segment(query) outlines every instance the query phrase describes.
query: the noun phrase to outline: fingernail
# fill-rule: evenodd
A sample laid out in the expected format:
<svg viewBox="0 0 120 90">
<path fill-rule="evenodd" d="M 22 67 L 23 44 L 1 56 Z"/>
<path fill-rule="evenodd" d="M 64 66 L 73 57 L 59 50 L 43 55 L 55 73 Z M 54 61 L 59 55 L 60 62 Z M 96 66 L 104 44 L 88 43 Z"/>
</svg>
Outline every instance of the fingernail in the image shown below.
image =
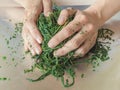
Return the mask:
<svg viewBox="0 0 120 90">
<path fill-rule="evenodd" d="M 45 12 L 45 16 L 48 16 L 46 17 L 50 16 L 51 12 L 47 12 L 46 14 Z"/>
<path fill-rule="evenodd" d="M 29 51 L 28 50 L 27 46 L 24 46 L 25 52 Z"/>
<path fill-rule="evenodd" d="M 42 40 L 38 38 L 37 37 L 37 41 L 40 45 L 42 42 Z"/>
<path fill-rule="evenodd" d="M 65 55 L 65 51 L 61 49 L 57 49 L 59 50 L 54 51 L 53 55 L 57 57 L 60 57 Z"/>
<path fill-rule="evenodd" d="M 52 43 L 48 43 L 48 47 L 53 48 L 54 48 L 54 45 Z"/>
<path fill-rule="evenodd" d="M 58 55 L 57 50 L 56 52 L 55 50 L 53 54 L 56 58 Z"/>
<path fill-rule="evenodd" d="M 33 49 L 32 48 L 31 52 L 34 57 L 35 53 Z"/>
<path fill-rule="evenodd" d="M 83 55 L 82 54 L 82 50 L 79 50 L 79 52 L 75 52 L 74 57 L 82 57 Z"/>
<path fill-rule="evenodd" d="M 37 48 L 35 48 L 36 53 L 39 54 L 40 54 L 40 50 Z"/>
<path fill-rule="evenodd" d="M 28 48 L 25 48 L 25 52 L 29 51 Z"/>
<path fill-rule="evenodd" d="M 58 20 L 58 24 L 62 25 L 64 23 L 65 19 L 65 17 L 60 17 Z"/>
<path fill-rule="evenodd" d="M 80 53 L 76 53 L 75 52 L 74 57 L 82 57 L 82 54 Z"/>
</svg>

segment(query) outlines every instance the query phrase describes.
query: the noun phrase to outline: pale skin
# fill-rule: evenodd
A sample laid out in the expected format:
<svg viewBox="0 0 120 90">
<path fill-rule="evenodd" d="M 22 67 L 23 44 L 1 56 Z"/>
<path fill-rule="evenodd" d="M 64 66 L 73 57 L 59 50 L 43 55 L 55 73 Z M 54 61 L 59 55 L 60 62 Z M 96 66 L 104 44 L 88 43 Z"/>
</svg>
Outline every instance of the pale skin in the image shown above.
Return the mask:
<svg viewBox="0 0 120 90">
<path fill-rule="evenodd" d="M 73 20 L 65 27 L 59 32 L 49 41 L 48 46 L 51 48 L 53 48 L 60 44 L 61 42 L 69 37 L 75 33 L 77 34 L 70 40 L 61 48 L 55 51 L 54 54 L 56 56 L 63 56 L 72 51 L 75 50 L 75 56 L 84 56 L 94 45 L 95 44 L 98 32 L 98 28 L 101 26 L 110 18 L 120 10 L 120 0 L 97 0 L 95 3 L 86 9 L 82 11 L 75 9 L 69 8 L 62 10 L 58 19 L 58 23 L 59 25 L 63 25 L 68 18 L 69 17 L 74 14 L 75 14 L 75 16 Z M 42 43 L 42 37 L 38 30 L 36 26 L 36 20 L 41 12 L 41 11 L 45 11 L 44 12 L 47 17 L 52 10 L 52 8 L 51 10 L 52 5 L 50 0 L 33 0 L 35 1 L 30 0 L 26 0 L 26 1 L 30 1 L 26 3 L 28 4 L 23 3 L 21 3 L 25 5 L 26 12 L 26 16 L 25 14 L 27 20 L 25 20 L 24 25 L 23 32 L 22 36 L 23 35 L 25 50 L 30 50 L 33 55 L 38 54 L 39 54 L 43 51 L 42 50 L 39 44 Z M 16 1 L 22 2 L 22 1 L 18 0 Z M 34 5 L 30 3 L 35 3 Z M 35 10 L 33 13 L 32 10 Z M 32 46 L 32 47 L 30 46 L 31 44 Z M 30 6 L 33 5 L 32 7 Z M 112 5 L 112 9 L 111 7 Z M 44 6 L 44 10 L 43 8 Z"/>
<path fill-rule="evenodd" d="M 40 15 L 43 11 L 45 16 L 49 16 L 50 12 L 52 12 L 52 4 L 51 0 L 15 0 L 19 3 L 25 8 L 25 12 L 24 23 L 22 34 L 22 36 L 24 40 L 24 45 L 25 51 L 29 51 L 28 50 L 31 52 L 33 56 L 37 54 L 41 54 L 42 50 L 40 46 L 40 43 L 41 45 L 43 39 L 42 36 L 38 30 L 38 29 L 36 25 L 36 21 L 39 15 Z"/>
</svg>

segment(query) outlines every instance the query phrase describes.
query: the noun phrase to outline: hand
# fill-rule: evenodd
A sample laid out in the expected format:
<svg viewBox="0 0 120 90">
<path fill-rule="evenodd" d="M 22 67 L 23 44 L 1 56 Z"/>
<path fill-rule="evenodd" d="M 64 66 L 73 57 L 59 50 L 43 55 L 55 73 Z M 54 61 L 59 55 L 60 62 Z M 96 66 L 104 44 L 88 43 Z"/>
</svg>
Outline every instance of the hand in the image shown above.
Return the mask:
<svg viewBox="0 0 120 90">
<path fill-rule="evenodd" d="M 24 38 L 24 43 L 25 51 L 26 51 L 30 50 L 33 56 L 34 55 L 39 54 L 43 51 L 42 50 L 40 46 L 41 42 L 42 44 L 42 36 L 39 31 L 36 25 L 36 22 L 38 17 L 43 10 L 45 15 L 45 16 L 49 16 L 49 13 L 52 12 L 52 4 L 50 0 L 35 0 L 34 2 L 34 0 L 31 2 L 27 1 L 31 4 L 28 4 L 26 9 L 25 10 L 25 17 L 23 29 L 22 34 L 23 40 Z"/>
<path fill-rule="evenodd" d="M 63 47 L 55 51 L 54 54 L 56 56 L 63 56 L 72 51 L 75 50 L 75 56 L 81 56 L 81 57 L 85 55 L 94 45 L 95 44 L 98 32 L 98 27 L 102 25 L 101 22 L 102 20 L 99 19 L 99 17 L 96 12 L 91 12 L 88 10 L 87 9 L 83 11 L 77 10 L 70 8 L 62 10 L 58 19 L 58 23 L 59 25 L 63 25 L 66 21 L 71 15 L 75 14 L 75 16 L 73 20 L 65 27 L 54 36 L 53 37 L 49 42 L 48 45 L 50 48 L 54 48 L 55 47 L 59 44 L 64 40 L 68 38 L 72 35 L 75 34 L 73 38 L 66 43 Z"/>
</svg>

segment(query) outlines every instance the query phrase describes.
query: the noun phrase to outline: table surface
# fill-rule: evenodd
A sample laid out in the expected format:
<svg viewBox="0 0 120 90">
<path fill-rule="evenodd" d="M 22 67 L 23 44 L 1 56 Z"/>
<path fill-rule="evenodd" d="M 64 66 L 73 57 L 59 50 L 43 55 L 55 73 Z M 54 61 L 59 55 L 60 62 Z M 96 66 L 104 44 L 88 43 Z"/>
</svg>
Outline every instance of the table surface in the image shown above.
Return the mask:
<svg viewBox="0 0 120 90">
<path fill-rule="evenodd" d="M 26 78 L 31 77 L 38 77 L 40 74 L 37 70 L 33 73 L 28 74 L 24 74 L 24 69 L 29 68 L 33 61 L 30 57 L 30 55 L 26 55 L 24 60 L 21 59 L 24 54 L 24 50 L 22 45 L 21 45 L 17 48 L 14 48 L 15 47 L 18 45 L 21 39 L 21 37 L 19 34 L 16 39 L 11 40 L 10 44 L 8 44 L 12 47 L 16 50 L 17 50 L 16 54 L 15 54 L 8 49 L 6 43 L 5 39 L 10 37 L 13 33 L 14 35 L 14 23 L 19 21 L 22 19 L 17 17 L 22 17 L 23 13 L 23 9 L 22 11 L 21 8 L 8 8 L 12 11 L 10 13 L 7 7 L 6 9 L 8 13 L 4 12 L 5 8 L 1 8 L 1 10 L 3 10 L 1 15 L 0 18 L 0 43 L 0 67 L 1 65 L 0 72 L 0 77 L 4 76 L 10 78 L 10 80 L 4 81 L 0 81 L 0 90 L 51 90 L 76 90 L 120 90 L 120 64 L 120 55 L 119 57 L 120 49 L 120 16 L 119 14 L 115 16 L 107 23 L 103 26 L 112 29 L 115 33 L 113 37 L 115 40 L 116 41 L 112 43 L 111 48 L 112 48 L 109 54 L 112 59 L 107 61 L 103 63 L 98 67 L 97 68 L 95 72 L 89 67 L 84 66 L 86 65 L 81 65 L 77 68 L 76 73 L 75 85 L 69 88 L 64 88 L 61 84 L 60 80 L 56 80 L 54 77 L 50 76 L 48 77 L 44 80 L 40 82 L 38 82 L 32 83 L 26 80 Z M 83 72 L 85 75 L 85 77 L 84 78 L 80 78 L 80 76 Z M 2 59 L 3 56 L 7 56 L 7 59 L 5 60 Z M 11 60 L 14 56 L 15 60 L 13 61 Z M 9 21 L 9 19 L 12 19 L 12 21 Z M 15 13 L 16 11 L 19 13 Z"/>
</svg>

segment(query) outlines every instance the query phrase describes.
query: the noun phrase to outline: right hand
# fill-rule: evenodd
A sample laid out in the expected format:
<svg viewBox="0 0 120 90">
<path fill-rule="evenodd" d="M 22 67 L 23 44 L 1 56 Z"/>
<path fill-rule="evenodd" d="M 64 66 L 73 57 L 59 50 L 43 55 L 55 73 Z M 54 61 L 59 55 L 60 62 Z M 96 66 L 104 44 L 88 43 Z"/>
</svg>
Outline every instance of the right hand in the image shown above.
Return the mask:
<svg viewBox="0 0 120 90">
<path fill-rule="evenodd" d="M 96 13 L 95 9 L 86 9 L 83 11 L 79 11 L 81 10 L 71 8 L 67 8 L 67 9 L 62 10 L 58 19 L 58 23 L 59 25 L 63 25 L 67 20 L 70 17 L 75 14 L 75 15 L 74 19 L 70 22 L 61 30 L 54 36 L 52 38 L 48 43 L 48 45 L 50 48 L 54 48 L 55 47 L 65 40 L 67 39 L 74 34 L 74 35 L 69 41 L 65 43 L 65 45 L 54 52 L 54 55 L 58 57 L 63 56 L 69 53 L 70 52 L 75 50 L 75 55 L 73 56 L 79 56 L 83 57 L 94 45 L 96 41 L 98 32 L 98 28 L 103 24 L 103 20 L 99 18 L 98 14 Z M 97 24 L 96 22 L 97 20 Z"/>
<path fill-rule="evenodd" d="M 31 52 L 33 56 L 37 54 L 41 54 L 42 50 L 40 46 L 40 45 L 42 42 L 42 36 L 39 31 L 37 27 L 36 22 L 38 18 L 38 17 L 42 12 L 43 11 L 45 16 L 49 16 L 49 13 L 52 12 L 52 4 L 51 0 L 35 0 L 31 1 L 31 0 L 27 3 L 29 3 L 27 8 L 25 8 L 25 17 L 24 24 L 22 32 L 22 36 L 24 40 L 24 43 L 25 51 L 31 50 L 29 51 Z"/>
</svg>

